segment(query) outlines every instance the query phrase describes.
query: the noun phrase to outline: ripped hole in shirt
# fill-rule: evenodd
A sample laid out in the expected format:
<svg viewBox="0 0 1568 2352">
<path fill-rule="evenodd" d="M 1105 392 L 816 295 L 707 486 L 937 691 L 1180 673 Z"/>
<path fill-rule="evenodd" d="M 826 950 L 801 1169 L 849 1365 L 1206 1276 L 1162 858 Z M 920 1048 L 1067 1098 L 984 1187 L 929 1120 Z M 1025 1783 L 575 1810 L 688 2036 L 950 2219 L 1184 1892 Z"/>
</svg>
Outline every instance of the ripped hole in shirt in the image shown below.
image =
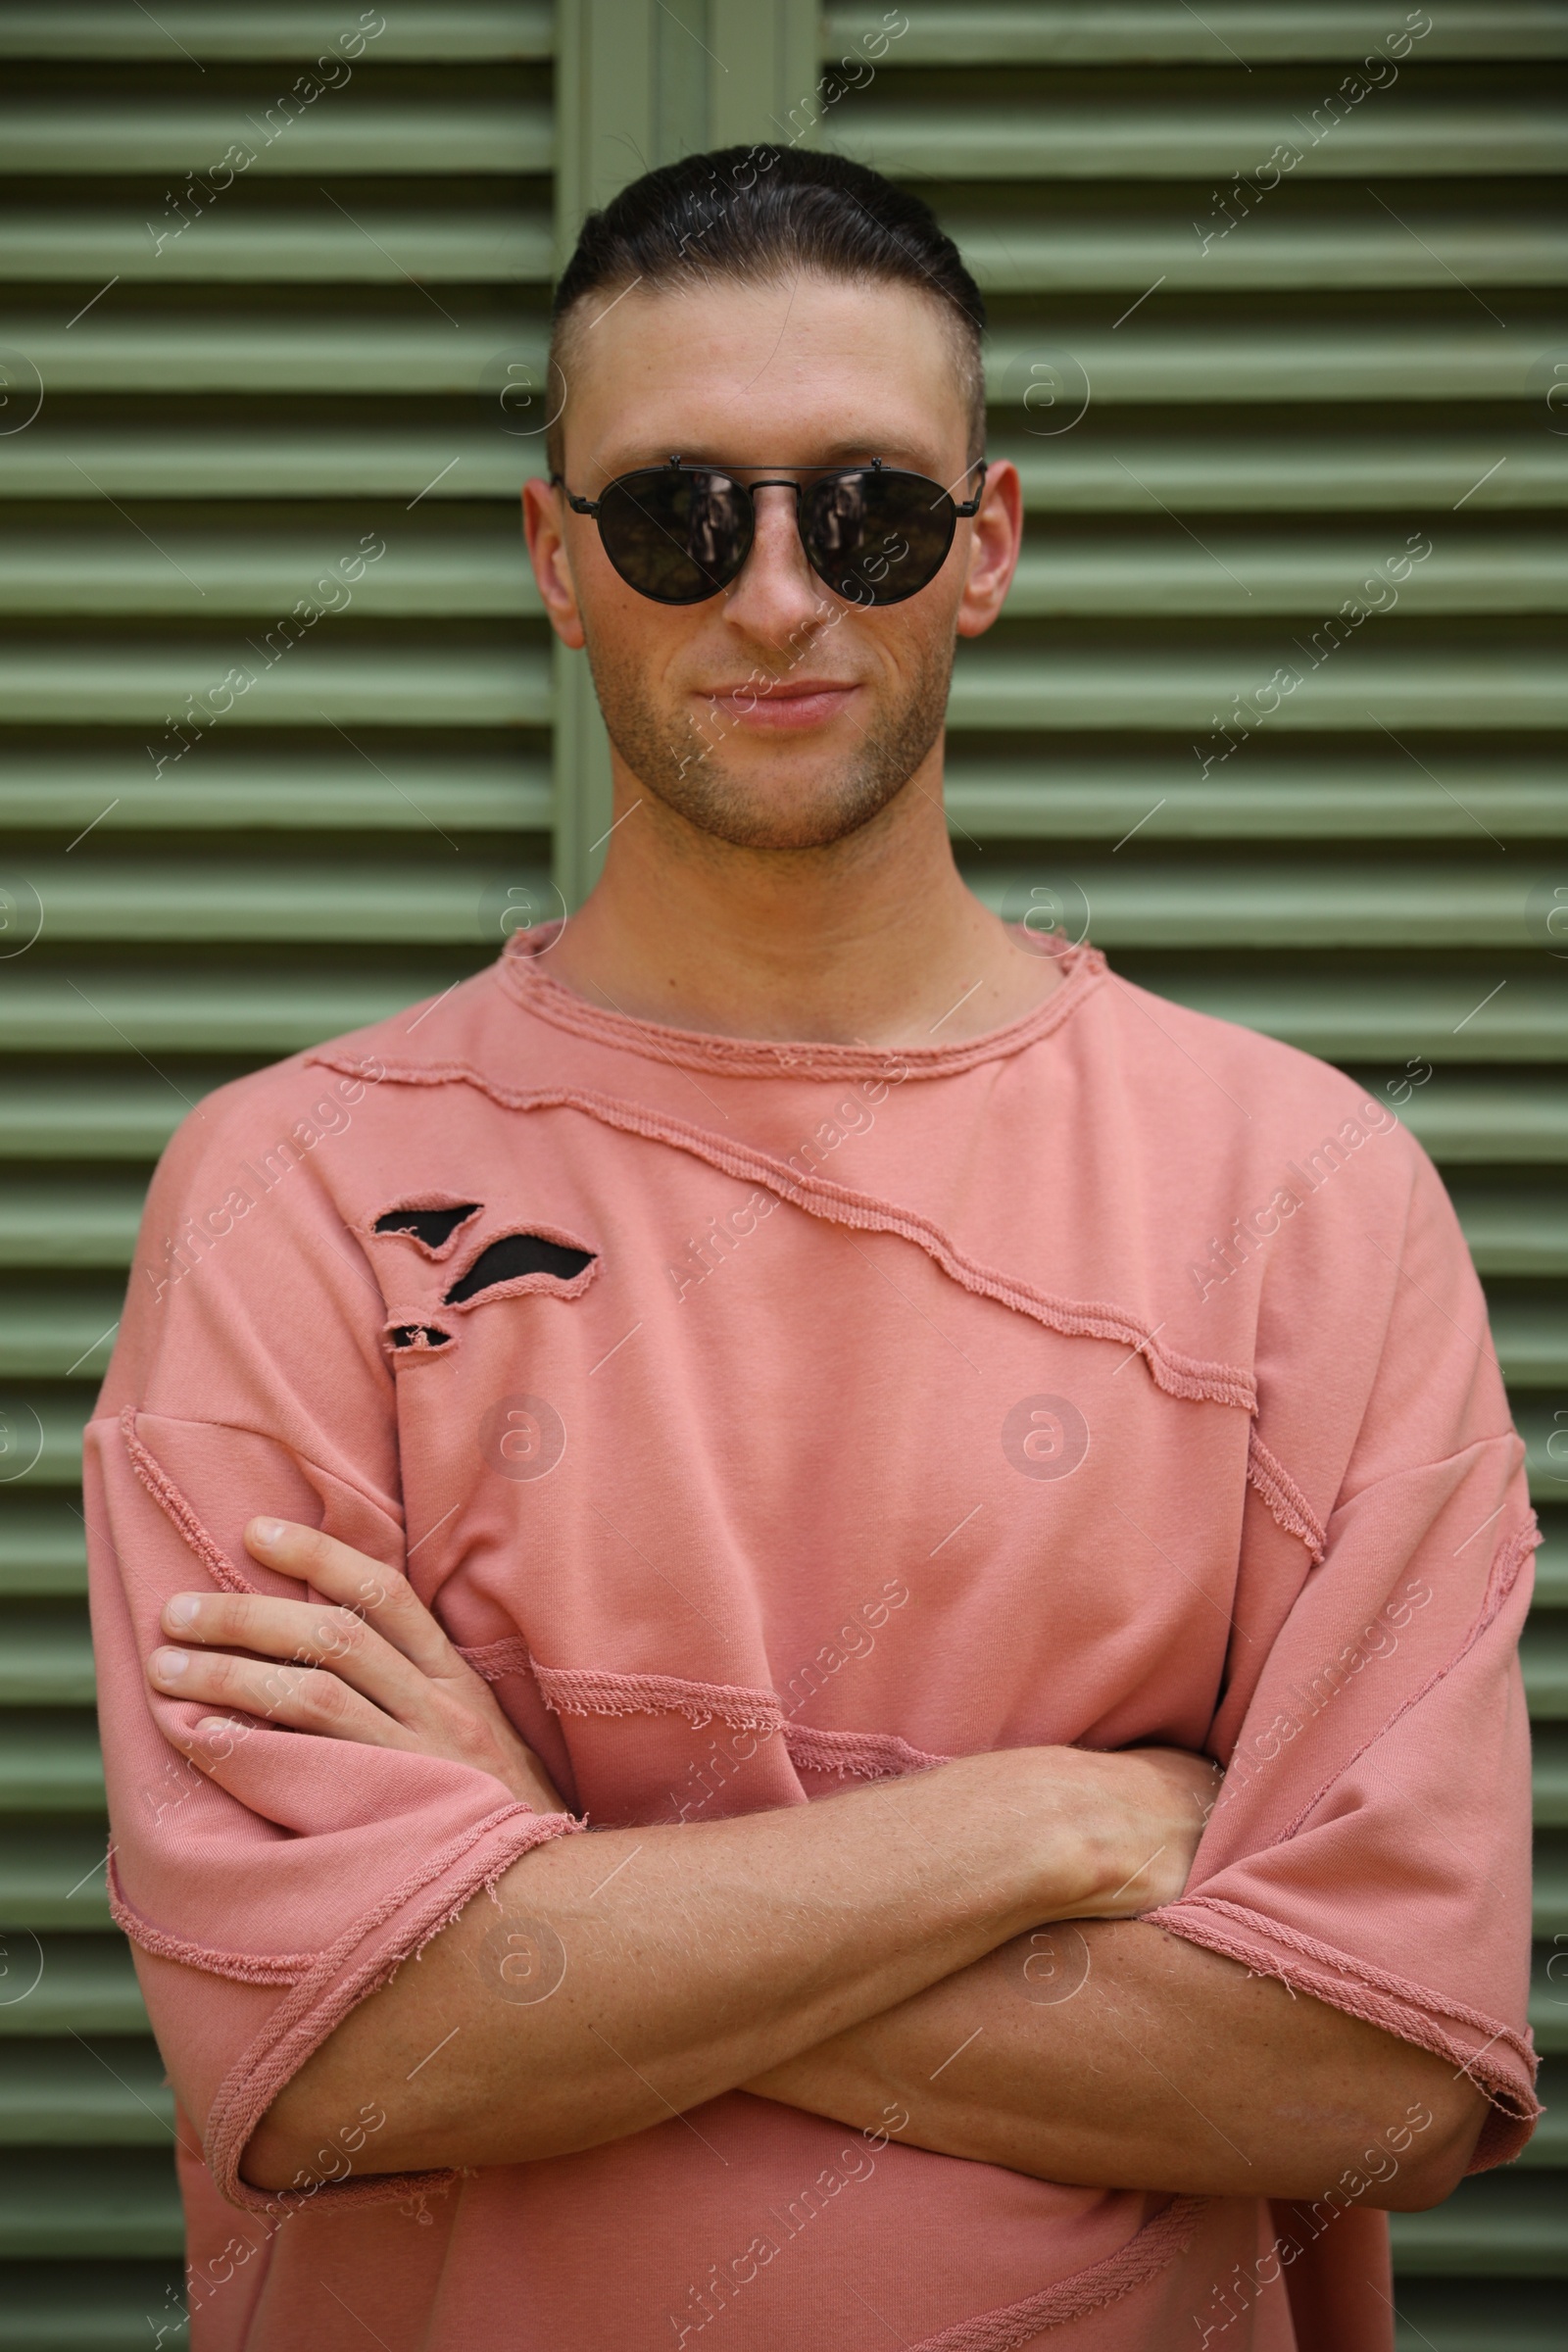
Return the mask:
<svg viewBox="0 0 1568 2352">
<path fill-rule="evenodd" d="M 375 1219 L 373 1229 L 376 1234 L 407 1234 L 434 1251 L 443 1249 L 463 1223 L 477 1212 L 481 1204 L 470 1202 L 433 1207 L 409 1206 L 391 1209 Z"/>
<path fill-rule="evenodd" d="M 535 1234 L 519 1233 L 504 1236 L 484 1249 L 467 1271 L 445 1295 L 446 1304 L 461 1304 L 488 1289 L 539 1272 L 564 1281 L 572 1280 L 594 1262 L 594 1253 L 554 1242 Z"/>
<path fill-rule="evenodd" d="M 451 1344 L 451 1335 L 433 1326 L 410 1324 L 392 1327 L 386 1336 L 394 1349 L 419 1349 L 440 1348 Z"/>
</svg>

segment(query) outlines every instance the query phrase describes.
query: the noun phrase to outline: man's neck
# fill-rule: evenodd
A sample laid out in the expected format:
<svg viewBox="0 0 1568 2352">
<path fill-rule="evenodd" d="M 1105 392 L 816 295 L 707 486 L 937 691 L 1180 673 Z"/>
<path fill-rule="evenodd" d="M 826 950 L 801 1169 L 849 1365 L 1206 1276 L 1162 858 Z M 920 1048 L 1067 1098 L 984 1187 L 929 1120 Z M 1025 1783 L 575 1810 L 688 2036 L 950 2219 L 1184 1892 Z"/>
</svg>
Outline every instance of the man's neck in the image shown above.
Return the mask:
<svg viewBox="0 0 1568 2352">
<path fill-rule="evenodd" d="M 941 753 L 938 747 L 888 808 L 860 831 L 825 849 L 798 852 L 743 850 L 704 834 L 657 800 L 615 760 L 615 822 L 602 878 L 542 965 L 550 975 L 587 999 L 643 1019 L 719 1035 L 895 1048 L 954 1044 L 1007 1024 L 1035 1008 L 1060 982 L 1053 956 L 1029 953 L 966 888 L 953 860 L 941 800 Z"/>
</svg>

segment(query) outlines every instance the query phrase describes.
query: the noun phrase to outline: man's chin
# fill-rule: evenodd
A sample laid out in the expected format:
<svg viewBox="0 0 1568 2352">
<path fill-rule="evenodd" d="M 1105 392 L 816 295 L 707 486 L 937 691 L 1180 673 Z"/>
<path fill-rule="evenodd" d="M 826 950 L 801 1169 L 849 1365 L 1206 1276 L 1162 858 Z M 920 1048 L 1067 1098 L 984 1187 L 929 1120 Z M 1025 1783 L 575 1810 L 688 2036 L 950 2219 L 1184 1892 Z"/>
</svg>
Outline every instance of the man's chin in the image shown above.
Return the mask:
<svg viewBox="0 0 1568 2352">
<path fill-rule="evenodd" d="M 771 784 L 761 775 L 742 774 L 710 761 L 680 777 L 650 779 L 649 788 L 657 799 L 700 834 L 732 847 L 759 852 L 801 853 L 826 850 L 865 830 L 901 792 L 907 776 L 845 775 L 812 787 L 780 779 Z"/>
</svg>

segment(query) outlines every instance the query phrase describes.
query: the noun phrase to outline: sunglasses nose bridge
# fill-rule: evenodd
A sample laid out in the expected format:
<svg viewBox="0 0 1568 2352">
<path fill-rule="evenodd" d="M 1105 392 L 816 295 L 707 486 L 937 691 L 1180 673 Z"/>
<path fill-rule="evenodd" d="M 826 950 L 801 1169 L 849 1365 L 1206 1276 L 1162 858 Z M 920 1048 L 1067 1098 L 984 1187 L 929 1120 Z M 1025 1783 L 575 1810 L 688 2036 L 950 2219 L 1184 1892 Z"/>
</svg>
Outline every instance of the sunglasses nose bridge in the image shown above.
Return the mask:
<svg viewBox="0 0 1568 2352">
<path fill-rule="evenodd" d="M 804 520 L 802 503 L 802 484 L 796 478 L 769 478 L 743 485 L 751 510 L 753 528 L 743 569 L 755 562 L 760 542 L 772 540 L 772 528 L 767 519 L 770 514 L 777 516 L 783 525 L 778 544 L 787 553 L 791 535 L 804 558 Z M 772 491 L 790 492 L 790 503 L 763 499 L 759 494 Z"/>
</svg>

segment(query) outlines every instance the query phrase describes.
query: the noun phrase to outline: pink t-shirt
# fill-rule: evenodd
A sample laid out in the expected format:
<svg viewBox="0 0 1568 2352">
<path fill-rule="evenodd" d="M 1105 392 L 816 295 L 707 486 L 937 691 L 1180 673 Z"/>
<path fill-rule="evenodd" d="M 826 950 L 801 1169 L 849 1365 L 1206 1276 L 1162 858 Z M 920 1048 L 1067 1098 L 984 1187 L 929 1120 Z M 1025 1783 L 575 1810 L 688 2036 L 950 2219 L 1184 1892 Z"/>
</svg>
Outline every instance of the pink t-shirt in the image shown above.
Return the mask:
<svg viewBox="0 0 1568 2352">
<path fill-rule="evenodd" d="M 1091 950 L 1068 951 L 1047 1004 L 1000 1033 L 903 1053 L 696 1036 L 595 1008 L 550 978 L 546 933 L 439 1001 L 221 1090 L 181 1128 L 152 1188 L 121 1340 L 89 1441 L 94 1612 L 115 1849 L 111 1882 L 161 2040 L 179 2073 L 196 2352 L 306 2352 L 373 2336 L 391 2352 L 838 2351 L 1152 2352 L 1199 2341 L 1236 2352 L 1377 2352 L 1388 2312 L 1355 2282 L 1384 2277 L 1383 2151 L 1287 2226 L 1265 2203 L 1066 2187 L 900 2144 L 737 2092 L 626 2139 L 566 2158 L 417 2180 L 375 2180 L 373 2095 L 299 2193 L 270 2198 L 238 2178 L 246 2140 L 276 2091 L 353 2004 L 532 1846 L 579 1824 L 534 1814 L 476 1769 L 257 1726 L 210 1777 L 185 1764 L 162 1729 L 208 1710 L 149 1694 L 142 1671 L 165 1597 L 203 1579 L 299 1596 L 243 1552 L 242 1524 L 259 1510 L 314 1522 L 409 1574 L 589 1826 L 712 1820 L 1013 1743 L 1206 1747 L 1230 1769 L 1186 1893 L 1158 1924 L 1464 2065 L 1494 2101 L 1477 2165 L 1516 2153 L 1535 2112 L 1527 2036 L 1529 1746 L 1515 1651 L 1534 1531 L 1478 1284 L 1433 1169 L 1389 1109 L 1308 1056 L 1130 988 Z M 1316 2297 L 1351 2297 L 1321 2340 L 1293 2331 L 1286 2289 L 1310 2275 Z M 1019 1997 L 1066 1992 L 1073 1944 L 1063 1935 Z"/>
</svg>

